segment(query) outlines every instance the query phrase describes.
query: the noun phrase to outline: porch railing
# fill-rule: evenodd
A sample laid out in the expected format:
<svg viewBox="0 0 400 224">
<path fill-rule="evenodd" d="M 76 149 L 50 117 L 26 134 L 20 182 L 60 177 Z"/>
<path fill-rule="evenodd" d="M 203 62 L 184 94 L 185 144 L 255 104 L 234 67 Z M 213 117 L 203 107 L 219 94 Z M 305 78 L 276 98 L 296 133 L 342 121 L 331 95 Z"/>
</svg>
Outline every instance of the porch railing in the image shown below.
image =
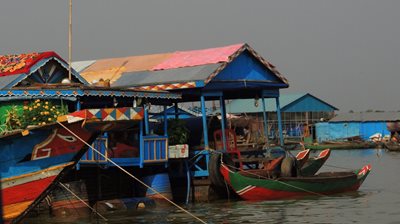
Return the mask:
<svg viewBox="0 0 400 224">
<path fill-rule="evenodd" d="M 141 157 L 143 164 L 149 163 L 166 162 L 168 161 L 168 137 L 166 136 L 143 136 L 143 144 L 140 148 Z"/>
<path fill-rule="evenodd" d="M 105 163 L 108 161 L 105 159 L 108 158 L 107 148 L 108 146 L 108 138 L 106 137 L 99 137 L 92 143 L 92 147 L 101 152 L 107 158 L 105 158 L 93 150 L 89 148 L 86 153 L 82 157 L 80 162 L 87 163 Z"/>
</svg>

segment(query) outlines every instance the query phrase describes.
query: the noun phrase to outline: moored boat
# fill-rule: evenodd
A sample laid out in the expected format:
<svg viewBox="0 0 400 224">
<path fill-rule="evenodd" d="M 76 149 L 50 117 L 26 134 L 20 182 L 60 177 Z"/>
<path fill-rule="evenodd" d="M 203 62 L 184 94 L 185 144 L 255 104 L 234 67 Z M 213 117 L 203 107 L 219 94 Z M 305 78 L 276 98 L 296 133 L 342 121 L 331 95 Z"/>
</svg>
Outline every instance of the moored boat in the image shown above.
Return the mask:
<svg viewBox="0 0 400 224">
<path fill-rule="evenodd" d="M 327 160 L 329 158 L 331 151 L 330 149 L 325 149 L 318 154 L 318 156 L 311 158 L 309 158 L 301 168 L 301 175 L 304 176 L 311 176 L 317 173 Z"/>
<path fill-rule="evenodd" d="M 388 142 L 384 143 L 385 148 L 386 148 L 390 151 L 400 151 L 400 143 L 396 142 Z"/>
<path fill-rule="evenodd" d="M 245 200 L 273 200 L 299 197 L 309 195 L 319 195 L 319 196 L 350 191 L 357 191 L 371 170 L 371 166 L 367 165 L 357 171 L 345 172 L 327 172 L 312 176 L 306 177 L 302 176 L 294 177 L 284 177 L 272 178 L 267 175 L 263 175 L 263 172 L 256 172 L 261 170 L 235 171 L 225 163 L 221 163 L 220 167 L 220 171 L 225 180 L 238 195 L 241 198 Z"/>
<path fill-rule="evenodd" d="M 16 132 L 0 137 L 0 154 L 2 159 L 0 164 L 2 209 L 3 219 L 6 222 L 18 222 L 38 203 L 45 197 L 64 175 L 67 171 L 73 167 L 86 151 L 87 145 L 94 141 L 100 132 L 113 130 L 119 128 L 129 127 L 133 120 L 141 120 L 143 117 L 143 108 L 112 108 L 110 109 L 88 109 L 79 111 L 59 117 L 59 123 L 44 125 L 30 128 L 21 132 Z"/>
</svg>

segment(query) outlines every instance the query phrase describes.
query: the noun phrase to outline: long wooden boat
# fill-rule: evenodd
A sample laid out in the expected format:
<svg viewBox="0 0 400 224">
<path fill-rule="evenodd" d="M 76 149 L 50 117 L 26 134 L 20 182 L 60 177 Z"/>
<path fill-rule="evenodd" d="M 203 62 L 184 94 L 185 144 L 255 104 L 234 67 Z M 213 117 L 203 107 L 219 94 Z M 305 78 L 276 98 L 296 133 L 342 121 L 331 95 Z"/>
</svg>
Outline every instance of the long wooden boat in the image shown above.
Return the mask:
<svg viewBox="0 0 400 224">
<path fill-rule="evenodd" d="M 79 111 L 60 117 L 59 121 L 64 127 L 57 123 L 31 128 L 22 132 L 14 133 L 0 137 L 0 155 L 1 195 L 2 217 L 4 222 L 8 222 L 17 223 L 38 203 L 47 195 L 65 173 L 75 165 L 85 152 L 87 148 L 84 142 L 91 144 L 101 131 L 107 131 L 131 126 L 133 120 L 140 120 L 144 117 L 142 108 L 113 108 L 111 109 L 90 109 Z M 71 130 L 76 136 L 70 133 L 67 129 Z"/>
<path fill-rule="evenodd" d="M 378 145 L 376 143 L 372 142 L 337 142 L 339 143 L 321 144 L 305 144 L 305 146 L 307 149 L 318 150 L 322 150 L 328 148 L 333 149 L 331 150 L 338 149 L 359 149 L 374 148 Z"/>
<path fill-rule="evenodd" d="M 367 165 L 357 171 L 351 172 L 328 172 L 308 177 L 282 177 L 274 179 L 262 174 L 261 172 L 242 171 L 233 171 L 226 163 L 221 163 L 220 167 L 220 171 L 225 180 L 238 195 L 241 198 L 245 200 L 271 200 L 292 198 L 310 195 L 318 195 L 320 196 L 343 192 L 358 190 L 361 185 L 370 172 L 371 166 Z"/>
<path fill-rule="evenodd" d="M 390 151 L 400 151 L 400 143 L 394 142 L 388 142 L 384 143 L 385 148 L 386 148 Z"/>
</svg>

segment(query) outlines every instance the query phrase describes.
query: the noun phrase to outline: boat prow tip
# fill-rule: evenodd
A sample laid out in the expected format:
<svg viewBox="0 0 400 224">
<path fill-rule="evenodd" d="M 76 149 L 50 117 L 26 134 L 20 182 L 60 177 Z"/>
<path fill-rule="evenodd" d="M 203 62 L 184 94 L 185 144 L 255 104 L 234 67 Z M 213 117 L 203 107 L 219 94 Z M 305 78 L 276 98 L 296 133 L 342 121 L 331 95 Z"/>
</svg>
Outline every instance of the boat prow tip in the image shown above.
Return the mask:
<svg viewBox="0 0 400 224">
<path fill-rule="evenodd" d="M 372 167 L 369 163 L 367 166 L 366 164 L 363 168 L 362 167 L 358 173 L 359 176 L 363 176 L 366 175 L 371 171 Z"/>
</svg>

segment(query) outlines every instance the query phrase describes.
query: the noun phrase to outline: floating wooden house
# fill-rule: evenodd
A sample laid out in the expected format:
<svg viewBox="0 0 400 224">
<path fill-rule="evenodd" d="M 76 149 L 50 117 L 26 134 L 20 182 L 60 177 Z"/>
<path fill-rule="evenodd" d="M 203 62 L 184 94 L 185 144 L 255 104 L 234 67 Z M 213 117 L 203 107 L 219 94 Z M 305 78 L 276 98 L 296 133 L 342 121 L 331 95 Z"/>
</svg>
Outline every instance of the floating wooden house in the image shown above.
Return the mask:
<svg viewBox="0 0 400 224">
<path fill-rule="evenodd" d="M 276 106 L 280 143 L 283 144 L 280 113 L 279 90 L 289 86 L 286 78 L 269 62 L 263 58 L 252 48 L 246 44 L 233 45 L 215 48 L 148 55 L 135 56 L 79 62 L 72 64 L 88 82 L 94 83 L 100 80 L 109 80 L 112 87 L 127 88 L 135 90 L 163 90 L 183 95 L 181 99 L 176 99 L 174 103 L 201 101 L 203 134 L 198 137 L 203 139 L 203 144 L 194 147 L 193 154 L 197 156 L 196 163 L 204 159 L 203 166 L 194 165 L 194 176 L 208 176 L 207 164 L 209 153 L 206 149 L 210 148 L 208 135 L 213 135 L 213 133 L 208 133 L 205 101 L 219 100 L 222 114 L 226 114 L 225 100 L 234 99 L 259 98 L 263 107 L 264 123 L 267 119 L 265 99 L 272 98 Z M 222 115 L 221 127 L 226 128 L 226 117 Z M 226 139 L 225 132 L 222 132 L 222 138 Z M 224 149 L 227 147 L 224 142 Z M 176 113 L 180 113 L 177 108 Z"/>
<path fill-rule="evenodd" d="M 69 74 L 67 63 L 54 52 L 42 52 L 25 54 L 0 56 L 0 111 L 2 112 L 0 120 L 0 133 L 6 134 L 20 128 L 25 128 L 16 117 L 30 113 L 36 113 L 36 107 L 45 108 L 32 118 L 34 125 L 43 125 L 55 122 L 58 113 L 46 118 L 38 124 L 34 121 L 41 119 L 54 108 L 61 108 L 65 113 L 83 110 L 87 114 L 83 117 L 89 117 L 106 121 L 110 121 L 131 119 L 136 121 L 129 125 L 129 130 L 114 132 L 107 132 L 111 126 L 104 127 L 102 136 L 93 143 L 94 148 L 100 151 L 107 158 L 111 157 L 121 165 L 142 167 L 156 165 L 167 166 L 168 160 L 168 148 L 167 133 L 163 132 L 159 135 L 149 134 L 148 109 L 151 105 L 171 105 L 174 100 L 180 98 L 180 94 L 163 91 L 145 91 L 129 90 L 118 88 L 111 88 L 105 85 L 99 86 L 91 85 L 73 69 Z M 101 156 L 94 154 L 94 150 L 89 150 L 83 157 L 78 167 L 110 166 L 109 162 Z M 10 177 L 10 171 L 18 175 L 17 169 L 12 169 L 5 163 L 0 163 L 0 173 L 2 177 Z M 18 170 L 27 171 L 41 168 L 40 159 L 33 167 L 19 165 Z M 140 119 L 134 119 L 131 107 L 141 107 Z M 8 155 L 15 160 L 19 156 Z M 127 146 L 126 142 L 133 143 Z M 123 108 L 117 110 L 116 107 Z"/>
<path fill-rule="evenodd" d="M 281 104 L 282 124 L 285 137 L 296 138 L 300 138 L 306 135 L 313 136 L 313 134 L 315 139 L 315 128 L 313 127 L 315 123 L 329 120 L 334 117 L 335 113 L 338 109 L 325 101 L 309 93 L 302 93 L 298 94 L 281 94 L 279 100 Z M 258 122 L 262 116 L 262 111 L 263 109 L 257 100 L 247 99 L 236 99 L 229 102 L 226 106 L 227 112 L 238 115 L 245 115 L 257 120 Z M 277 136 L 278 124 L 276 109 L 276 104 L 274 100 L 268 99 L 266 101 L 266 108 L 268 120 L 268 129 L 269 137 L 272 138 Z M 263 123 L 262 120 L 258 126 L 262 127 Z"/>
</svg>

